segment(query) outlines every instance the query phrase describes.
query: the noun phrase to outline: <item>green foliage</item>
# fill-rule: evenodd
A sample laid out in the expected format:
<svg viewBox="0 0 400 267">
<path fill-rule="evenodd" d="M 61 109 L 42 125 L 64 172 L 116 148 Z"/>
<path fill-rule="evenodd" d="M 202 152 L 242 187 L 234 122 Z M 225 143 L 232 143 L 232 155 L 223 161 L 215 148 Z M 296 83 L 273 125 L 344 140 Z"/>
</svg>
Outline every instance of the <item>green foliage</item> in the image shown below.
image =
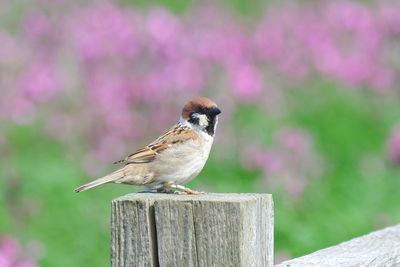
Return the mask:
<svg viewBox="0 0 400 267">
<path fill-rule="evenodd" d="M 315 88 L 293 91 L 287 100 L 293 102 L 294 109 L 280 123 L 271 118 L 261 118 L 253 107 L 242 107 L 235 122 L 238 129 L 246 128 L 254 135 L 265 135 L 264 144 L 270 143 L 270 134 L 284 122 L 307 128 L 315 138 L 317 149 L 324 159 L 324 172 L 321 178 L 311 181 L 302 198 L 293 198 L 276 189 L 266 190 L 274 194 L 276 211 L 276 250 L 286 250 L 293 256 L 299 256 L 394 223 L 400 219 L 396 203 L 400 202 L 398 171 L 385 163 L 383 154 L 384 142 L 388 129 L 386 121 L 379 109 L 374 109 L 365 95 L 341 90 L 331 85 L 322 85 Z M 43 135 L 40 125 L 25 127 L 8 125 L 5 129 L 9 150 L 1 163 L 0 196 L 4 204 L 0 209 L 0 223 L 1 231 L 29 240 L 37 240 L 44 244 L 45 256 L 41 262 L 42 266 L 107 266 L 109 259 L 109 233 L 110 201 L 114 198 L 139 189 L 121 185 L 107 185 L 79 194 L 73 193 L 73 188 L 87 181 L 81 170 L 79 159 L 68 159 L 64 154 L 63 144 L 50 139 Z M 218 157 L 219 151 L 214 151 L 206 167 L 198 179 L 192 181 L 191 186 L 217 192 L 260 192 L 260 172 L 243 169 L 238 163 L 237 154 L 229 158 Z M 318 97 L 323 91 L 324 97 Z"/>
<path fill-rule="evenodd" d="M 65 158 L 63 154 L 62 144 L 51 140 L 42 135 L 40 127 L 35 127 L 11 127 L 7 129 L 7 141 L 12 149 L 6 157 L 7 161 L 1 163 L 1 169 L 13 169 L 13 174 L 3 176 L 1 180 L 5 185 L 1 187 L 0 194 L 6 205 L 2 205 L 1 214 L 1 231 L 30 240 L 37 240 L 44 244 L 45 256 L 42 262 L 42 266 L 107 266 L 109 259 L 109 227 L 110 201 L 118 195 L 128 193 L 130 188 L 107 187 L 84 194 L 75 194 L 72 189 L 85 181 L 79 163 Z M 16 184 L 15 177 L 20 181 Z"/>
</svg>

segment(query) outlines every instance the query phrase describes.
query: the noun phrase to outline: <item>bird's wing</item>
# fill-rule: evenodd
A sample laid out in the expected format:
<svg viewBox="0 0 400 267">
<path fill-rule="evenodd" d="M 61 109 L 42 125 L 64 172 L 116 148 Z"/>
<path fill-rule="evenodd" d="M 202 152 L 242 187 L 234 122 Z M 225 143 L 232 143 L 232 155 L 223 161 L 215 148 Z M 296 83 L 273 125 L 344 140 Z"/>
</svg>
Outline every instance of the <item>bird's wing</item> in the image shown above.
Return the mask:
<svg viewBox="0 0 400 267">
<path fill-rule="evenodd" d="M 196 139 L 197 135 L 193 131 L 187 127 L 178 124 L 173 127 L 168 131 L 164 134 L 159 137 L 154 141 L 145 147 L 142 148 L 131 154 L 124 159 L 113 163 L 115 164 L 122 163 L 128 164 L 133 163 L 148 163 L 153 161 L 157 156 L 161 152 L 166 149 L 177 145 L 185 142 L 192 139 Z"/>
</svg>

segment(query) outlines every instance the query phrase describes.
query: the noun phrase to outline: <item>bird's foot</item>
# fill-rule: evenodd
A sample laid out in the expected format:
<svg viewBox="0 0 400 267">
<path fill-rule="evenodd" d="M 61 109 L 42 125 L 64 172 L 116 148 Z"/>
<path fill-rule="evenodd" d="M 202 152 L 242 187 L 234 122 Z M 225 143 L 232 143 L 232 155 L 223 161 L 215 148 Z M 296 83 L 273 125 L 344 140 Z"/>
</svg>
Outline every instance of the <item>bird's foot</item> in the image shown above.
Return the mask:
<svg viewBox="0 0 400 267">
<path fill-rule="evenodd" d="M 168 183 L 163 186 L 165 187 L 175 188 L 181 190 L 183 191 L 176 191 L 174 192 L 180 195 L 196 195 L 203 194 L 206 192 L 196 191 L 191 189 L 184 186 L 172 183 Z"/>
<path fill-rule="evenodd" d="M 159 193 L 174 194 L 179 194 L 180 192 L 181 191 L 167 189 L 167 188 L 162 187 L 162 188 L 157 189 L 158 194 Z"/>
<path fill-rule="evenodd" d="M 192 190 L 188 188 L 186 188 L 182 193 L 188 194 L 191 195 L 196 195 L 205 194 L 205 192 Z"/>
</svg>

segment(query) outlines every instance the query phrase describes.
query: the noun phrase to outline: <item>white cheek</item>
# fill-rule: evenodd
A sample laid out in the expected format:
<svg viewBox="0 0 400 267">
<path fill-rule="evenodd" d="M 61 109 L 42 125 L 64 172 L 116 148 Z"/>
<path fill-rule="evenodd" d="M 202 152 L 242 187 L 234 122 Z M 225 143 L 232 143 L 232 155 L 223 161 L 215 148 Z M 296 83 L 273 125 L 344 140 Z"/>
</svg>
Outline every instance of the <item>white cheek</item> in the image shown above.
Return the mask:
<svg viewBox="0 0 400 267">
<path fill-rule="evenodd" d="M 207 127 L 209 124 L 209 123 L 208 119 L 206 115 L 202 114 L 200 114 L 196 113 L 192 115 L 196 118 L 198 118 L 199 122 L 199 126 L 203 127 Z"/>
</svg>

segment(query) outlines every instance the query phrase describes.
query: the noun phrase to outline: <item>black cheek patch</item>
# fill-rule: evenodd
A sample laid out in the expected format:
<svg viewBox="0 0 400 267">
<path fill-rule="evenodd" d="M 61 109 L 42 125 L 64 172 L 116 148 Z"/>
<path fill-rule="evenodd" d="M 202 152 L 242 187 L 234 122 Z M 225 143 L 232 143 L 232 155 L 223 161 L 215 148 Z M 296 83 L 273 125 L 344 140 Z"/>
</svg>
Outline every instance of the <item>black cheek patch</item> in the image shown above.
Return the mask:
<svg viewBox="0 0 400 267">
<path fill-rule="evenodd" d="M 195 125 L 199 125 L 199 118 L 194 117 L 190 116 L 190 119 L 187 121 Z"/>
</svg>

